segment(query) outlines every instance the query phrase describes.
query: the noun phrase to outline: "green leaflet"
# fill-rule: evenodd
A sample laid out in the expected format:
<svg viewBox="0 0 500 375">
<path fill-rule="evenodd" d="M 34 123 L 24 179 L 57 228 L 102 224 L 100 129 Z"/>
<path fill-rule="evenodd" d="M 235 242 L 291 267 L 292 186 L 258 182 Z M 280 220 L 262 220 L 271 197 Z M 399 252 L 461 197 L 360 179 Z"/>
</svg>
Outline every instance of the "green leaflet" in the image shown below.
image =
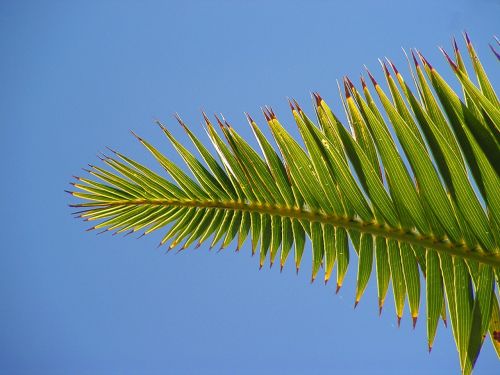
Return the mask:
<svg viewBox="0 0 500 375">
<path fill-rule="evenodd" d="M 429 250 L 426 253 L 427 276 L 426 279 L 426 293 L 427 325 L 428 346 L 430 351 L 433 345 L 438 323 L 443 304 L 443 288 L 441 276 L 441 272 L 439 262 L 439 258 L 435 251 Z"/>
<path fill-rule="evenodd" d="M 366 234 L 362 234 L 360 241 L 360 249 L 358 267 L 357 283 L 355 300 L 355 304 L 357 305 L 367 285 L 372 270 L 373 254 L 373 236 Z"/>
<path fill-rule="evenodd" d="M 377 286 L 379 309 L 379 314 L 381 314 L 387 292 L 388 290 L 391 272 L 390 271 L 388 253 L 386 239 L 382 237 L 376 237 L 375 240 L 376 269 L 377 279 Z"/>
</svg>

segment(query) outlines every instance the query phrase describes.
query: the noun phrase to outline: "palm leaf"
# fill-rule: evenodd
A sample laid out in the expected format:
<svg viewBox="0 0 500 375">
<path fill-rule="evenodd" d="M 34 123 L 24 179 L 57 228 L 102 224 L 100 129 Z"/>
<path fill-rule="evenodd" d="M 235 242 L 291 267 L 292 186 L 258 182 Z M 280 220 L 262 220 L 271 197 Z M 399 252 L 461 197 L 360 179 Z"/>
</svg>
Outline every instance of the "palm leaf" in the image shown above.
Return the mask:
<svg viewBox="0 0 500 375">
<path fill-rule="evenodd" d="M 464 99 L 460 98 L 421 54 L 413 54 L 416 95 L 392 62 L 395 80 L 384 62 L 382 66 L 389 90 L 388 94 L 368 71 L 380 107 L 363 79 L 361 92 L 346 76 L 344 80 L 345 96 L 341 97 L 348 121 L 347 129 L 318 93 L 314 94 L 316 125 L 294 100 L 290 106 L 304 145 L 295 140 L 278 119 L 273 110 L 267 107 L 262 111 L 273 140 L 265 136 L 260 126 L 247 114 L 247 119 L 260 147 L 260 152 L 252 148 L 226 120 L 215 117 L 219 132 L 204 113 L 204 126 L 215 152 L 211 152 L 181 119 L 176 116 L 200 156 L 195 156 L 162 123 L 158 125 L 191 171 L 190 176 L 149 142 L 134 134 L 170 176 L 170 180 L 116 151 L 102 158 L 108 169 L 91 165 L 88 178 L 78 177 L 71 194 L 83 201 L 70 206 L 84 208 L 75 214 L 86 221 L 99 222 L 90 229 L 102 228 L 106 231 L 148 234 L 169 226 L 159 245 L 170 241 L 169 249 L 179 246 L 184 249 L 197 241 L 197 247 L 211 238 L 211 248 L 219 242 L 223 249 L 233 242 L 240 248 L 247 238 L 251 240 L 253 253 L 258 251 L 260 268 L 268 260 L 271 266 L 278 258 L 282 269 L 292 251 L 298 272 L 307 236 L 312 241 L 312 281 L 323 267 L 325 284 L 337 263 L 337 291 L 341 287 L 349 262 L 348 237 L 359 259 L 355 303 L 359 302 L 375 267 L 380 312 L 391 283 L 398 325 L 407 299 L 414 325 L 419 314 L 422 275 L 425 279 L 426 315 L 429 351 L 432 347 L 440 318 L 449 315 L 463 373 L 471 372 L 488 331 L 495 349 L 500 354 L 500 316 L 497 290 L 500 282 L 500 254 L 499 101 L 467 35 L 467 47 L 478 85 L 469 77 L 456 42 L 454 48 L 456 61 L 445 54 L 463 89 Z"/>
</svg>

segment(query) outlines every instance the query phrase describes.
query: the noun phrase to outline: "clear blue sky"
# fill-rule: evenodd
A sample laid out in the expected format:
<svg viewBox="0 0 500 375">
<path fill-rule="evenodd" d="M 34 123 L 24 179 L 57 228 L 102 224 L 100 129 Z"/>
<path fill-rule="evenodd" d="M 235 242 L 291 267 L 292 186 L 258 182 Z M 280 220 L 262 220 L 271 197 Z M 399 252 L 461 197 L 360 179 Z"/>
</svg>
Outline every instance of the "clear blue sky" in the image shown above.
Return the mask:
<svg viewBox="0 0 500 375">
<path fill-rule="evenodd" d="M 248 244 L 238 255 L 230 248 L 220 253 L 208 252 L 207 246 L 175 256 L 156 249 L 160 234 L 139 240 L 86 233 L 87 225 L 70 217 L 69 196 L 64 193 L 73 174 L 81 174 L 81 167 L 97 161 L 95 154 L 110 145 L 143 161 L 152 161 L 128 131 L 132 129 L 169 152 L 168 143 L 152 121 L 161 118 L 180 139 L 186 139 L 171 116 L 176 111 L 195 129 L 201 122 L 200 109 L 223 113 L 244 135 L 249 136 L 242 112 L 247 111 L 260 119 L 259 107 L 269 103 L 283 120 L 292 126 L 285 98 L 290 95 L 308 107 L 310 91 L 317 90 L 339 111 L 335 80 L 346 74 L 357 80 L 364 63 L 379 75 L 377 58 L 389 56 L 406 72 L 402 47 L 417 47 L 450 79 L 449 70 L 436 48 L 440 44 L 449 47 L 450 38 L 468 30 L 493 81 L 498 88 L 498 66 L 487 45 L 498 32 L 499 2 L 494 0 L 412 1 L 405 5 L 395 1 L 203 1 L 79 1 L 2 1 L 0 5 L 0 124 L 2 132 L 1 213 L 2 243 L 0 257 L 0 374 L 182 374 L 451 374 L 460 371 L 450 330 L 440 326 L 433 352 L 428 356 L 423 315 L 414 332 L 408 315 L 397 330 L 392 295 L 388 295 L 384 314 L 378 318 L 375 281 L 371 282 L 358 308 L 353 311 L 356 264 L 351 265 L 344 289 L 335 297 L 334 285 L 310 284 L 309 255 L 298 278 L 291 266 L 280 275 L 278 268 L 258 270 L 258 259 L 251 258 Z M 499 373 L 499 363 L 488 341 L 482 351 L 475 374 Z"/>
</svg>

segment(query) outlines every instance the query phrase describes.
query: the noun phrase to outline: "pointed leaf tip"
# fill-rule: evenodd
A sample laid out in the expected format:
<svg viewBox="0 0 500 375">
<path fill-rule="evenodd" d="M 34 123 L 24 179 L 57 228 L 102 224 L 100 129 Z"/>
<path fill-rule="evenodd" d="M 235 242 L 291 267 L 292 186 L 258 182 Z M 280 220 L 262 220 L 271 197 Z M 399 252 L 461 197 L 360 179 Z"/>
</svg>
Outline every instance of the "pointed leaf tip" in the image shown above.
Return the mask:
<svg viewBox="0 0 500 375">
<path fill-rule="evenodd" d="M 489 46 L 493 53 L 494 53 L 498 60 L 500 60 L 500 54 L 497 52 L 496 51 L 492 45 L 490 43 Z"/>
<path fill-rule="evenodd" d="M 350 77 L 346 76 L 344 78 L 348 85 L 349 85 L 350 89 L 354 90 L 355 88 L 354 84 L 353 83 L 349 78 Z"/>
<path fill-rule="evenodd" d="M 397 316 L 397 323 L 398 329 L 400 327 L 401 319 L 401 317 L 399 316 Z"/>
<path fill-rule="evenodd" d="M 471 45 L 471 41 L 467 32 L 465 31 L 464 30 L 463 34 L 465 38 L 467 45 L 469 46 Z"/>
<path fill-rule="evenodd" d="M 296 109 L 295 108 L 290 98 L 287 98 L 288 103 L 290 108 L 292 112 Z"/>
<path fill-rule="evenodd" d="M 417 53 L 423 62 L 429 69 L 433 70 L 433 67 L 432 66 L 424 56 L 418 51 L 417 52 Z"/>
<path fill-rule="evenodd" d="M 419 64 L 414 51 L 413 49 L 410 49 L 410 51 L 412 55 L 414 63 L 416 67 L 419 67 Z"/>
<path fill-rule="evenodd" d="M 224 125 L 217 115 L 215 113 L 214 116 L 218 124 L 221 129 L 224 129 Z"/>
<path fill-rule="evenodd" d="M 322 98 L 320 96 L 318 93 L 312 92 L 314 93 L 312 93 L 315 99 L 317 107 L 320 107 Z"/>
<path fill-rule="evenodd" d="M 137 135 L 134 131 L 130 130 L 131 134 L 142 143 L 143 141 L 143 139 Z"/>
<path fill-rule="evenodd" d="M 263 114 L 267 122 L 269 122 L 271 119 L 267 112 L 267 108 L 261 108 Z"/>
<path fill-rule="evenodd" d="M 458 66 L 455 63 L 450 57 L 444 49 L 445 48 L 439 47 L 440 50 L 444 55 L 454 71 L 456 71 L 458 70 Z"/>
<path fill-rule="evenodd" d="M 208 117 L 204 111 L 202 111 L 202 115 L 205 122 L 208 127 L 211 124 L 208 118 Z"/>
<path fill-rule="evenodd" d="M 365 65 L 365 69 L 369 77 L 372 82 L 373 85 L 375 86 L 379 85 L 378 84 L 374 77 Z"/>
<path fill-rule="evenodd" d="M 379 61 L 383 69 L 386 76 L 389 77 L 390 75 L 390 73 L 385 62 L 385 61 L 379 59 Z"/>
<path fill-rule="evenodd" d="M 414 317 L 412 317 L 413 330 L 414 329 L 415 329 L 417 322 L 418 317 L 416 316 Z"/>
<path fill-rule="evenodd" d="M 453 41 L 452 39 L 454 51 L 457 53 L 459 52 L 459 48 L 455 37 L 453 37 Z"/>
<path fill-rule="evenodd" d="M 274 113 L 274 112 L 271 107 L 266 105 L 265 107 L 264 107 L 270 120 L 276 119 L 276 117 Z"/>
<path fill-rule="evenodd" d="M 379 317 L 380 317 L 382 313 L 383 307 L 381 304 L 379 307 Z"/>
<path fill-rule="evenodd" d="M 348 100 L 351 96 L 351 95 L 349 91 L 349 87 L 347 82 L 344 78 L 344 83 L 345 95 Z"/>
<path fill-rule="evenodd" d="M 392 66 L 391 67 L 396 75 L 399 75 L 399 71 L 397 69 L 395 65 L 391 60 L 387 59 L 388 63 Z"/>
<path fill-rule="evenodd" d="M 175 113 L 174 117 L 175 117 L 179 124 L 184 128 L 186 128 L 186 124 L 184 122 L 180 117 L 178 113 Z M 162 128 L 162 129 L 166 127 L 162 124 L 158 122 L 159 124 Z"/>
<path fill-rule="evenodd" d="M 356 300 L 354 304 L 354 308 L 355 310 L 359 302 L 359 300 Z"/>
<path fill-rule="evenodd" d="M 246 113 L 244 113 L 247 118 L 247 120 L 250 124 L 254 123 L 254 121 L 250 115 L 249 114 L 245 112 Z"/>
<path fill-rule="evenodd" d="M 430 354 L 432 350 L 432 346 L 430 345 L 428 345 L 428 350 L 429 354 Z"/>
<path fill-rule="evenodd" d="M 338 293 L 341 288 L 341 285 L 339 284 L 337 284 L 335 294 L 339 294 Z"/>
<path fill-rule="evenodd" d="M 107 149 L 113 153 L 115 154 L 119 153 L 117 151 L 113 149 L 108 146 L 105 146 L 106 148 Z"/>
<path fill-rule="evenodd" d="M 363 75 L 361 75 L 360 78 L 363 89 L 366 89 L 367 87 L 366 82 Z"/>
<path fill-rule="evenodd" d="M 297 101 L 293 98 L 292 99 L 296 108 L 298 112 L 302 112 L 302 110 Z"/>
</svg>

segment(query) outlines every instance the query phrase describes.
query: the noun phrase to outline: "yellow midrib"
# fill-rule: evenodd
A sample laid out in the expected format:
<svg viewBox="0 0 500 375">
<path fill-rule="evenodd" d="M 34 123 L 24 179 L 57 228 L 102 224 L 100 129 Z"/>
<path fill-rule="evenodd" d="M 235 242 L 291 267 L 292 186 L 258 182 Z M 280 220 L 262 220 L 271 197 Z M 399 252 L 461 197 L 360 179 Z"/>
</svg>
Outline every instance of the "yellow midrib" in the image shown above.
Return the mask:
<svg viewBox="0 0 500 375">
<path fill-rule="evenodd" d="M 155 199 L 143 198 L 128 200 L 115 200 L 107 202 L 98 202 L 86 204 L 86 206 L 102 207 L 113 206 L 139 205 L 191 207 L 225 209 L 253 212 L 292 218 L 313 222 L 328 223 L 335 226 L 396 240 L 432 249 L 446 254 L 458 256 L 467 259 L 474 259 L 482 263 L 500 267 L 500 253 L 486 252 L 480 248 L 471 248 L 464 244 L 453 243 L 446 239 L 422 235 L 415 231 L 402 228 L 394 228 L 375 222 L 364 222 L 352 217 L 345 217 L 307 210 L 297 207 L 291 207 L 251 202 L 232 201 L 194 200 L 176 200 L 159 198 Z"/>
</svg>

